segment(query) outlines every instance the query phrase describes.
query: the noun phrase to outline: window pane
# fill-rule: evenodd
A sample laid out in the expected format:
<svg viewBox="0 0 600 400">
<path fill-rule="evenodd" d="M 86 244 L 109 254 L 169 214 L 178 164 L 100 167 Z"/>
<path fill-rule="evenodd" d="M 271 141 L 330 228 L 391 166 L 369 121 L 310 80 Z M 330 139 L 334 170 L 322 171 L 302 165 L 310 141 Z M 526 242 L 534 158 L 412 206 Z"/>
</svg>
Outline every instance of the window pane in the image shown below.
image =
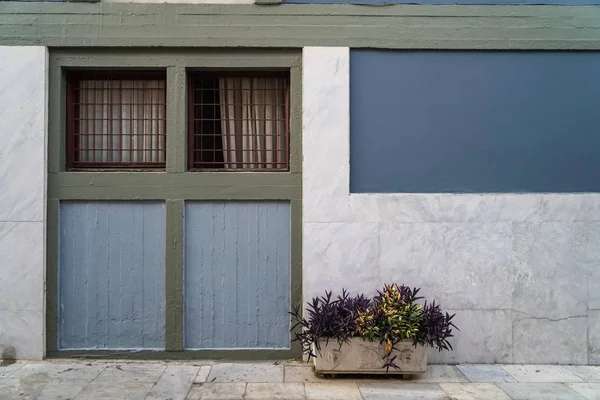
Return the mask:
<svg viewBox="0 0 600 400">
<path fill-rule="evenodd" d="M 72 143 L 71 166 L 75 167 L 86 166 L 97 166 L 102 167 L 111 166 L 120 167 L 137 166 L 162 167 L 165 163 L 166 135 L 166 92 L 164 79 L 116 79 L 108 77 L 107 79 L 79 79 L 72 86 L 72 122 L 71 127 Z"/>
<path fill-rule="evenodd" d="M 209 76 L 198 75 L 191 78 L 192 90 L 191 108 L 192 112 L 190 121 L 192 131 L 191 142 L 190 167 L 200 169 L 214 168 L 221 169 L 286 170 L 288 166 L 288 140 L 289 124 L 288 79 L 284 77 L 268 76 L 253 77 Z"/>
</svg>

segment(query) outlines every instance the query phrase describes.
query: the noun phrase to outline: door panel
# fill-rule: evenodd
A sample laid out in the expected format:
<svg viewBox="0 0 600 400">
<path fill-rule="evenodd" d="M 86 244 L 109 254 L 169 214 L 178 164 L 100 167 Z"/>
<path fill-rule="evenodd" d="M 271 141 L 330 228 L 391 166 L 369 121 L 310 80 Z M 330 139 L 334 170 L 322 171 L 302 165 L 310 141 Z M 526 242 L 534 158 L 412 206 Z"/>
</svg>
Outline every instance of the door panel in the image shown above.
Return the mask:
<svg viewBox="0 0 600 400">
<path fill-rule="evenodd" d="M 59 349 L 164 349 L 165 315 L 165 207 L 163 203 L 127 201 L 123 202 L 61 202 L 60 209 L 59 304 Z"/>
<path fill-rule="evenodd" d="M 235 201 L 213 202 L 186 202 L 185 213 L 185 326 L 185 349 L 281 349 L 290 347 L 290 318 L 288 313 L 290 306 L 290 203 L 286 201 Z"/>
</svg>

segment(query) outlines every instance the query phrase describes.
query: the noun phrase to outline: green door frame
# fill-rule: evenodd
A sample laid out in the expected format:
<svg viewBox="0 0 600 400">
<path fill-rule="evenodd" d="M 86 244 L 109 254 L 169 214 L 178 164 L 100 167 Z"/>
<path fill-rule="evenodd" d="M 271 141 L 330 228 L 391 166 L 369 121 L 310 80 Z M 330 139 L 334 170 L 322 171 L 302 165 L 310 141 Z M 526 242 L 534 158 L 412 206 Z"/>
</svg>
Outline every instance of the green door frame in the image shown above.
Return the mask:
<svg viewBox="0 0 600 400">
<path fill-rule="evenodd" d="M 48 357 L 107 357 L 173 359 L 277 359 L 299 357 L 302 351 L 298 342 L 292 342 L 290 349 L 280 350 L 259 349 L 255 350 L 184 350 L 184 299 L 183 295 L 184 253 L 184 205 L 186 200 L 289 200 L 291 209 L 291 307 L 302 303 L 302 206 L 301 202 L 302 192 L 302 93 L 301 50 L 275 50 L 161 49 L 151 50 L 141 49 L 50 49 L 49 74 L 48 143 L 47 274 L 46 348 Z M 166 320 L 165 351 L 89 350 L 58 351 L 58 336 L 59 207 L 62 200 L 89 201 L 124 200 L 147 200 L 164 201 L 166 205 L 165 308 Z M 187 72 L 196 69 L 235 69 L 242 70 L 288 70 L 290 74 L 290 172 L 187 172 Z M 165 69 L 167 78 L 167 129 L 166 170 L 162 172 L 114 171 L 65 172 L 66 157 L 65 118 L 66 90 L 66 72 L 70 69 L 143 68 Z"/>
</svg>

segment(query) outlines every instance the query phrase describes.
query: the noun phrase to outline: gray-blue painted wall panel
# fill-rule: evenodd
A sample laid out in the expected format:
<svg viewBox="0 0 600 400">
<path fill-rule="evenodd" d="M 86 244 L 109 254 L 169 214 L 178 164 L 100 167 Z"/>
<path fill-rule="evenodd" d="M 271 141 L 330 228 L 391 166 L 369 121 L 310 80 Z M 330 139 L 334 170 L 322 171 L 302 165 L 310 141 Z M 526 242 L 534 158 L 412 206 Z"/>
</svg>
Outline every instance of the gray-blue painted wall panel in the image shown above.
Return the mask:
<svg viewBox="0 0 600 400">
<path fill-rule="evenodd" d="M 133 202 L 61 202 L 60 211 L 59 307 L 59 349 L 155 349 L 164 348 L 165 317 L 164 281 L 165 275 L 165 240 L 166 220 L 164 203 Z"/>
<path fill-rule="evenodd" d="M 352 192 L 426 192 L 600 192 L 600 52 L 452 52 L 352 50 L 350 60 L 350 101 L 351 135 L 350 188 Z"/>
<path fill-rule="evenodd" d="M 576 5 L 595 5 L 600 4 L 600 0 L 422 0 L 418 1 L 412 0 L 327 0 L 283 0 L 283 3 L 292 4 L 345 4 L 368 5 L 403 4 L 417 4 L 440 5 L 567 5 L 571 6 Z"/>
<path fill-rule="evenodd" d="M 278 201 L 225 201 L 221 202 L 185 202 L 185 348 L 192 349 L 290 348 L 290 319 L 288 313 L 290 309 L 290 202 Z"/>
</svg>

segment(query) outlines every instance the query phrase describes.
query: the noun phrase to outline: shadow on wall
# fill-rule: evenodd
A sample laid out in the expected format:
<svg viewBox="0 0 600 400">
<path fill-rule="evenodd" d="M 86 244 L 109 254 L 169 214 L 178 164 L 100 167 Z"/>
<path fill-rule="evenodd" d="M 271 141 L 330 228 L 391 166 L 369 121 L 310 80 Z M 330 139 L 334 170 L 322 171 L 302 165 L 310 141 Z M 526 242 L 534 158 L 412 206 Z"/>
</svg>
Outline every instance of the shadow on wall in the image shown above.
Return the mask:
<svg viewBox="0 0 600 400">
<path fill-rule="evenodd" d="M 15 347 L 13 346 L 4 345 L 0 344 L 0 367 L 9 365 L 15 363 L 17 358 L 17 352 Z"/>
</svg>

